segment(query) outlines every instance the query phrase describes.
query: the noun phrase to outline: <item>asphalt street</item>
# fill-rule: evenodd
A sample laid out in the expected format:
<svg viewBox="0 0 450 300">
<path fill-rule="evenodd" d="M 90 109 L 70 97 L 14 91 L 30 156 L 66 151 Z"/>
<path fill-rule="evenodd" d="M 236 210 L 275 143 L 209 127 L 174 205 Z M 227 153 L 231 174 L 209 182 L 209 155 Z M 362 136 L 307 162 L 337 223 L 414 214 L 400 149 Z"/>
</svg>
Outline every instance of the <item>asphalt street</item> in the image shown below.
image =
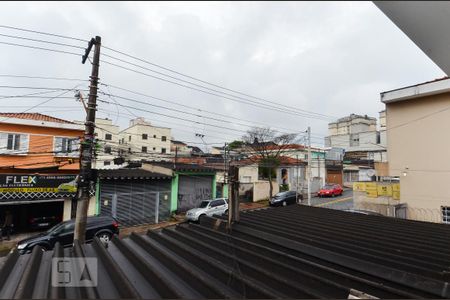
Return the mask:
<svg viewBox="0 0 450 300">
<path fill-rule="evenodd" d="M 312 197 L 311 200 L 311 205 L 321 207 L 336 209 L 342 210 L 346 209 L 350 209 L 353 208 L 353 191 L 350 189 L 344 189 L 344 192 L 342 196 L 330 197 L 321 198 L 317 197 Z M 303 201 L 307 202 L 307 198 Z"/>
</svg>

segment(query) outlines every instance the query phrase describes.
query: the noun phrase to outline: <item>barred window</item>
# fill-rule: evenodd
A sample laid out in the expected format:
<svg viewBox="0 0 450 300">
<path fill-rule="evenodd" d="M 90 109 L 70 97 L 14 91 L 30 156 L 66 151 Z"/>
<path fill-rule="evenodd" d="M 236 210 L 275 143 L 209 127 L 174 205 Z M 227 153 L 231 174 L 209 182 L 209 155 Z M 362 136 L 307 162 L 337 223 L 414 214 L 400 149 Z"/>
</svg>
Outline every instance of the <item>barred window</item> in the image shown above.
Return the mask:
<svg viewBox="0 0 450 300">
<path fill-rule="evenodd" d="M 450 207 L 448 206 L 442 206 L 441 209 L 442 213 L 442 217 L 443 223 L 450 224 Z"/>
</svg>

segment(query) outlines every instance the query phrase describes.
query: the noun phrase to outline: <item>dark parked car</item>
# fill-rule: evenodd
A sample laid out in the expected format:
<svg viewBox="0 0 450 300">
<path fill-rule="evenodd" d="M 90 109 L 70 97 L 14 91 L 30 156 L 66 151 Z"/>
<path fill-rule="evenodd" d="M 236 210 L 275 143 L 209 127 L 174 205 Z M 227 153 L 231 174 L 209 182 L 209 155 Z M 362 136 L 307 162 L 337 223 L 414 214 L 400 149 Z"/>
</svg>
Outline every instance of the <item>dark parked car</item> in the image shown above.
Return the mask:
<svg viewBox="0 0 450 300">
<path fill-rule="evenodd" d="M 48 215 L 46 216 L 41 216 L 31 217 L 29 221 L 30 228 L 34 230 L 45 229 L 49 228 L 61 222 L 62 221 L 62 217 L 61 216 L 53 215 Z"/>
<path fill-rule="evenodd" d="M 277 193 L 271 200 L 270 198 L 269 205 L 272 206 L 281 206 L 279 205 L 285 206 L 289 204 L 296 204 L 296 196 L 297 192 L 295 191 L 285 191 L 287 192 L 283 192 Z M 301 201 L 303 200 L 303 196 L 300 194 L 298 194 L 298 200 Z"/>
<path fill-rule="evenodd" d="M 20 254 L 29 253 L 37 244 L 46 250 L 52 250 L 58 241 L 62 246 L 67 247 L 72 245 L 74 234 L 75 220 L 73 219 L 58 224 L 51 228 L 47 231 L 36 235 L 18 242 L 17 247 Z M 114 218 L 105 216 L 87 217 L 86 234 L 86 242 L 91 242 L 96 235 L 104 243 L 109 242 L 114 234 L 119 234 L 119 224 Z"/>
</svg>

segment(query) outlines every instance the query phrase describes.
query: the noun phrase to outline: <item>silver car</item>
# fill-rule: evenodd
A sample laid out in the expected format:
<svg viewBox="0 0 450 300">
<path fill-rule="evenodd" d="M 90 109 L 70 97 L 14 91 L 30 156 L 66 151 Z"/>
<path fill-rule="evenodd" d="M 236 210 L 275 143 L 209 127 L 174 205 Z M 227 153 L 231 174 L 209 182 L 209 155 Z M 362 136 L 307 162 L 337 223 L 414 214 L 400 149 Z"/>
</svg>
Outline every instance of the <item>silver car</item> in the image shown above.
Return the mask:
<svg viewBox="0 0 450 300">
<path fill-rule="evenodd" d="M 203 216 L 207 216 L 220 215 L 224 214 L 228 212 L 228 205 L 227 200 L 229 199 L 223 198 L 219 198 L 212 200 L 203 200 L 200 204 L 198 208 L 189 209 L 186 213 L 186 219 L 192 221 L 197 221 Z"/>
</svg>

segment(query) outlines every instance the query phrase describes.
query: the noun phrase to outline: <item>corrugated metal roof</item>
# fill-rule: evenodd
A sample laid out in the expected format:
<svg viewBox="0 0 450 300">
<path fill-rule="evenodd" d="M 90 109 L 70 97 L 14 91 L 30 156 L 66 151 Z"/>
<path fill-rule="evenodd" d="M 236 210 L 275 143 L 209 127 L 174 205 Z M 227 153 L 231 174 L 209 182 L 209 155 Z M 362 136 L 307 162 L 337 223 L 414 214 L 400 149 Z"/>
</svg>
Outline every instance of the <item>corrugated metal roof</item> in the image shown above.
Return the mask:
<svg viewBox="0 0 450 300">
<path fill-rule="evenodd" d="M 98 170 L 98 176 L 103 179 L 125 179 L 123 178 L 130 179 L 163 179 L 170 178 L 172 177 L 164 174 L 158 173 L 153 172 L 142 169 L 112 169 L 106 170 L 100 169 L 102 170 Z"/>
<path fill-rule="evenodd" d="M 115 238 L 106 249 L 98 242 L 69 249 L 57 248 L 53 251 L 42 252 L 37 249 L 30 255 L 20 256 L 16 253 L 11 253 L 0 271 L 0 298 L 187 298 L 347 298 L 353 289 L 378 298 L 434 298 L 449 297 L 448 283 L 450 234 L 450 227 L 444 225 L 357 214 L 320 208 L 293 205 L 285 207 L 264 209 L 242 213 L 240 223 L 234 226 L 232 232 L 226 232 L 224 219 L 207 218 L 200 224 L 185 224 L 149 232 L 145 235 L 134 234 L 121 240 Z M 50 268 L 51 256 L 98 257 L 99 282 L 97 288 L 53 288 L 50 283 Z"/>
</svg>

